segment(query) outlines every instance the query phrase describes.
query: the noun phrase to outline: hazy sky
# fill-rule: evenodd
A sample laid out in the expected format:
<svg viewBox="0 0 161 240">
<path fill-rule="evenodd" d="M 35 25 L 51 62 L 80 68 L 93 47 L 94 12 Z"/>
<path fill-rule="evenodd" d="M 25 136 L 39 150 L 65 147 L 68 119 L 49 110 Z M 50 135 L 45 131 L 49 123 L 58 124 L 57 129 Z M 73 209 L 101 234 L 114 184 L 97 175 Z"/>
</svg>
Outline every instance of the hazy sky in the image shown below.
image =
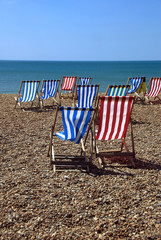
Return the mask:
<svg viewBox="0 0 161 240">
<path fill-rule="evenodd" d="M 161 60 L 161 0 L 0 0 L 0 59 L 3 60 Z"/>
</svg>

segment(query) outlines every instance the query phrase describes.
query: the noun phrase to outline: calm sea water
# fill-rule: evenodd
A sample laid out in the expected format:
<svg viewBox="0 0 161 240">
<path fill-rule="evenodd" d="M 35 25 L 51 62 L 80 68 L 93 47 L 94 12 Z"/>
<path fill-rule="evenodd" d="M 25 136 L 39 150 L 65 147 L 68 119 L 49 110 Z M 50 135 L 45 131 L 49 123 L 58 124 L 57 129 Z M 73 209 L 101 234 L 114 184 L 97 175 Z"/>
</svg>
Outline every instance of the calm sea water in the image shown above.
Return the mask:
<svg viewBox="0 0 161 240">
<path fill-rule="evenodd" d="M 18 92 L 20 84 L 22 80 L 33 80 L 54 79 L 62 79 L 62 76 L 93 77 L 93 84 L 100 84 L 100 92 L 105 92 L 108 84 L 126 84 L 129 77 L 136 77 L 145 76 L 147 83 L 151 77 L 161 77 L 161 61 L 99 61 L 0 61 L 0 93 L 12 93 L 14 94 Z"/>
</svg>

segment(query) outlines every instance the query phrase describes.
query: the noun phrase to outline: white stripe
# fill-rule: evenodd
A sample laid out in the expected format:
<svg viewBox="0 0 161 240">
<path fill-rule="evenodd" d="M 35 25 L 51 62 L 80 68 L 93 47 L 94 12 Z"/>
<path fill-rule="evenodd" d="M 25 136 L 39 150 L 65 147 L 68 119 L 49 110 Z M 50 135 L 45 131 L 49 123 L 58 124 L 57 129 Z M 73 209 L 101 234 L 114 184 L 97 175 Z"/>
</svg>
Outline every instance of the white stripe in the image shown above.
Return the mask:
<svg viewBox="0 0 161 240">
<path fill-rule="evenodd" d="M 79 119 L 80 119 L 81 111 L 77 111 L 77 113 L 75 121 L 75 127 L 76 129 Z M 76 135 L 76 134 L 75 133 L 75 135 Z"/>
<path fill-rule="evenodd" d="M 124 106 L 123 115 L 123 119 L 121 125 L 121 129 L 119 134 L 118 139 L 120 139 L 124 130 L 126 120 L 128 105 L 128 101 L 125 101 Z"/>
<path fill-rule="evenodd" d="M 26 98 L 27 94 L 27 86 L 26 85 L 27 83 L 25 81 L 24 86 L 24 92 L 22 101 L 24 102 Z"/>
<path fill-rule="evenodd" d="M 87 102 L 87 107 L 90 107 L 91 106 L 92 98 L 90 100 L 90 96 L 92 89 L 90 85 L 88 88 L 89 90 Z"/>
<path fill-rule="evenodd" d="M 65 140 L 65 134 L 64 134 L 60 132 L 56 133 L 56 135 L 64 140 Z"/>
<path fill-rule="evenodd" d="M 26 93 L 26 101 L 28 101 L 29 95 L 29 88 L 28 86 Z M 26 85 L 27 87 L 27 84 L 30 85 L 30 83 L 26 83 Z"/>
<path fill-rule="evenodd" d="M 86 106 L 87 94 L 87 87 L 85 87 L 84 90 L 84 98 L 83 107 L 87 107 L 88 107 L 88 103 L 87 101 L 87 106 Z M 83 87 L 82 86 L 82 88 L 83 88 Z"/>
<path fill-rule="evenodd" d="M 79 130 L 77 134 L 75 142 L 77 142 L 79 139 L 81 134 L 86 121 L 87 116 L 88 112 L 88 110 L 85 110 L 84 113 L 83 119 L 80 126 Z M 77 126 L 77 125 L 76 124 L 76 126 Z"/>
<path fill-rule="evenodd" d="M 110 140 L 114 140 L 118 131 L 120 117 L 121 105 L 121 101 L 118 101 L 117 109 L 116 118 L 115 126 L 113 136 L 112 134 L 112 139 Z"/>
<path fill-rule="evenodd" d="M 114 105 L 114 101 L 111 101 L 111 104 L 110 115 L 109 121 L 108 130 L 105 138 L 107 141 L 111 132 L 111 129 L 113 121 Z"/>
<path fill-rule="evenodd" d="M 107 111 L 107 100 L 104 100 L 104 106 L 103 113 L 102 126 L 99 138 L 99 140 L 101 140 L 103 136 L 105 130 L 105 126 Z"/>
<path fill-rule="evenodd" d="M 83 104 L 82 103 L 83 99 L 82 98 L 83 88 L 81 87 L 79 88 L 79 92 L 80 96 L 79 94 L 80 98 L 80 104 L 79 102 L 80 107 L 84 107 L 82 106 Z"/>
<path fill-rule="evenodd" d="M 67 129 L 67 139 L 70 138 L 71 138 L 70 126 L 67 118 L 67 110 L 64 110 L 64 116 L 65 122 Z"/>
</svg>

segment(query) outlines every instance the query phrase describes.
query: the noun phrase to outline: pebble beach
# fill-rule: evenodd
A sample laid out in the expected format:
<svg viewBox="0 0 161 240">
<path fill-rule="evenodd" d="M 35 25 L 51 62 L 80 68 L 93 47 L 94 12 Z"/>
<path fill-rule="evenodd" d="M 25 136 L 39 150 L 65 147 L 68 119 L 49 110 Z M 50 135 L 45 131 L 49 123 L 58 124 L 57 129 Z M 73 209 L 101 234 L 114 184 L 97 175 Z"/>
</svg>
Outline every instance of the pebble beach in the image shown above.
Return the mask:
<svg viewBox="0 0 161 240">
<path fill-rule="evenodd" d="M 25 239 L 36 240 L 86 239 L 90 240 L 97 239 L 105 240 L 120 239 L 161 239 L 161 153 L 161 104 L 144 104 L 139 101 L 134 104 L 132 115 L 133 130 L 136 156 L 135 167 L 133 167 L 127 162 L 126 166 L 116 161 L 113 165 L 110 161 L 103 170 L 99 164 L 97 159 L 93 158 L 93 165 L 89 173 L 80 170 L 76 171 L 54 172 L 50 168 L 47 154 L 50 137 L 50 130 L 54 120 L 56 109 L 52 109 L 37 111 L 23 111 L 20 109 L 14 109 L 15 103 L 15 94 L 0 94 L 0 190 L 0 240 L 12 239 L 14 240 Z M 54 143 L 60 152 L 69 151 L 77 151 L 77 148 L 67 144 L 65 148 L 61 149 L 61 143 L 59 139 Z M 64 100 L 64 104 L 71 106 L 72 102 Z M 62 127 L 60 118 L 58 129 Z"/>
</svg>

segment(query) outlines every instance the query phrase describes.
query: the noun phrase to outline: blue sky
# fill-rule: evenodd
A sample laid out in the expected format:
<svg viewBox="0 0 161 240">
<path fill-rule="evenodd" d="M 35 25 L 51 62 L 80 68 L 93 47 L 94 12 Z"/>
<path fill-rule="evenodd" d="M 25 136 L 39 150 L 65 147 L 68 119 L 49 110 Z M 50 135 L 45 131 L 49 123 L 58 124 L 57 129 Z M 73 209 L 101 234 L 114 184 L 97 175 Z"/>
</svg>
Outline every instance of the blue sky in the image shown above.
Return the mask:
<svg viewBox="0 0 161 240">
<path fill-rule="evenodd" d="M 104 60 L 161 60 L 161 0 L 0 0 L 0 59 L 3 60 Z"/>
</svg>

